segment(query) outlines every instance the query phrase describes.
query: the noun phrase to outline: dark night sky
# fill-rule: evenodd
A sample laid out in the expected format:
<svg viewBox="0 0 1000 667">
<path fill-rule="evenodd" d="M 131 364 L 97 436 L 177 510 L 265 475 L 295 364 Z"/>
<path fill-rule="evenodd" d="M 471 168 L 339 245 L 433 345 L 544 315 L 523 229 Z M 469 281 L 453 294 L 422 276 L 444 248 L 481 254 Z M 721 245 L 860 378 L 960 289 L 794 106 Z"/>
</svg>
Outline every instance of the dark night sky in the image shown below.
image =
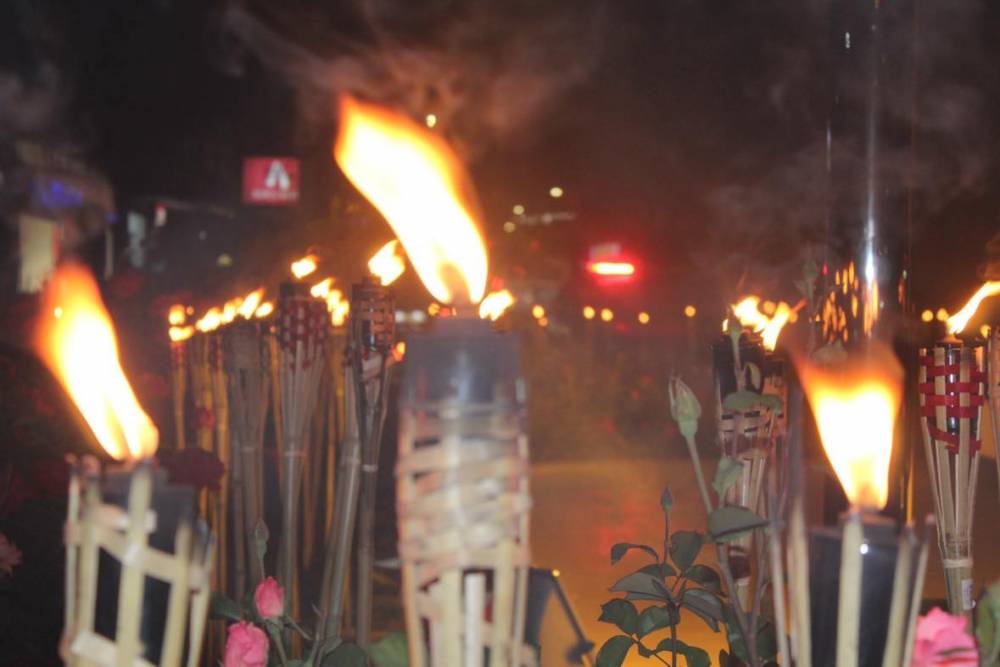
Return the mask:
<svg viewBox="0 0 1000 667">
<path fill-rule="evenodd" d="M 431 111 L 468 160 L 486 211 L 485 227 L 499 258 L 516 254 L 531 234 L 547 252 L 576 260 L 591 241 L 622 240 L 646 263 L 646 287 L 666 301 L 703 287 L 705 301 L 717 300 L 745 270 L 749 285 L 791 298 L 785 269 L 798 263 L 799 237 L 822 220 L 822 146 L 829 104 L 829 21 L 824 2 L 666 1 L 503 3 L 437 0 L 415 7 L 402 1 L 227 3 L 190 0 L 71 2 L 16 0 L 0 11 L 0 132 L 40 135 L 76 145 L 109 175 L 122 206 L 143 197 L 168 196 L 231 207 L 237 216 L 225 228 L 255 261 L 283 269 L 284 255 L 307 241 L 331 246 L 388 236 L 382 222 L 344 209 L 355 198 L 330 161 L 333 95 L 344 89 L 402 107 L 417 118 Z M 916 257 L 928 270 L 915 272 L 917 298 L 937 307 L 971 289 L 997 225 L 994 194 L 1000 89 L 994 67 L 1000 11 L 983 0 L 919 4 L 918 191 Z M 238 205 L 240 160 L 247 154 L 296 153 L 305 167 L 304 203 L 290 211 L 250 211 Z M 535 210 L 550 204 L 546 192 L 553 183 L 563 187 L 578 220 L 544 231 L 504 235 L 499 231 L 514 202 Z M 25 90 L 49 84 L 29 114 L 16 111 L 27 103 Z M 957 279 L 951 287 L 936 279 L 943 271 Z"/>
</svg>

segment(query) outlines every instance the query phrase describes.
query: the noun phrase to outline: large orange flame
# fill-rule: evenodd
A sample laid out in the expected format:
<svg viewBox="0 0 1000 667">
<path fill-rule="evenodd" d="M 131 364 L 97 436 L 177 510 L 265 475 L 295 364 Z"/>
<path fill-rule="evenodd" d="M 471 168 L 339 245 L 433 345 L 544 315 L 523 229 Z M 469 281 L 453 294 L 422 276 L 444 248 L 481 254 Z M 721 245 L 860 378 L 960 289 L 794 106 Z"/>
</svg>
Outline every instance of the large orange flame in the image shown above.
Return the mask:
<svg viewBox="0 0 1000 667">
<path fill-rule="evenodd" d="M 888 348 L 874 347 L 861 359 L 851 360 L 835 366 L 799 365 L 799 373 L 805 393 L 814 413 L 823 447 L 848 498 L 855 507 L 882 509 L 888 500 L 888 478 L 895 420 L 901 403 L 903 374 L 901 365 Z"/>
<path fill-rule="evenodd" d="M 504 289 L 496 291 L 490 292 L 481 302 L 479 306 L 479 314 L 481 318 L 496 321 L 515 301 L 513 294 L 507 289 Z"/>
<path fill-rule="evenodd" d="M 400 253 L 399 241 L 395 239 L 382 246 L 368 261 L 368 268 L 371 273 L 378 278 L 383 286 L 388 286 L 398 278 L 405 270 L 405 264 Z"/>
<path fill-rule="evenodd" d="M 154 454 L 158 444 L 158 431 L 140 405 L 121 368 L 113 325 L 101 299 L 97 284 L 86 269 L 71 265 L 58 268 L 43 293 L 43 312 L 34 341 L 37 352 L 64 387 L 81 412 L 102 447 L 116 460 L 145 458 Z"/>
<path fill-rule="evenodd" d="M 485 245 L 477 227 L 466 173 L 454 152 L 439 136 L 406 117 L 344 95 L 340 102 L 340 127 L 334 151 L 336 161 L 353 184 L 383 215 L 396 233 L 421 280 L 435 299 L 443 303 L 477 303 L 485 292 L 488 266 Z"/>
<path fill-rule="evenodd" d="M 969 300 L 962 309 L 947 319 L 948 332 L 954 335 L 962 332 L 976 312 L 984 299 L 995 295 L 1000 294 L 1000 281 L 987 281 L 980 288 Z"/>
<path fill-rule="evenodd" d="M 794 308 L 784 302 L 780 302 L 775 306 L 773 314 L 769 316 L 761 312 L 758 307 L 761 301 L 760 297 L 751 295 L 744 298 L 737 304 L 732 306 L 733 311 L 743 327 L 749 328 L 756 333 L 760 333 L 764 347 L 769 350 L 774 350 L 779 336 L 782 330 L 796 312 L 806 304 L 801 300 Z M 722 328 L 724 332 L 728 330 L 728 318 L 723 323 Z"/>
</svg>

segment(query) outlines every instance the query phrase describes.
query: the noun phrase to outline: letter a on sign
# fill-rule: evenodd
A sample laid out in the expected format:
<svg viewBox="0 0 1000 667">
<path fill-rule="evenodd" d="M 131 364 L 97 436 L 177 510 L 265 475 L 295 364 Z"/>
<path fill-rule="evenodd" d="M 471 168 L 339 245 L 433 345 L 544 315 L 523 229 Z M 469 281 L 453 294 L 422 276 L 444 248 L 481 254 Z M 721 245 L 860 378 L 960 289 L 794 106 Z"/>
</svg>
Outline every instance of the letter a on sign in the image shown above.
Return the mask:
<svg viewBox="0 0 1000 667">
<path fill-rule="evenodd" d="M 299 159 L 284 157 L 255 157 L 245 159 L 243 171 L 243 199 L 245 203 L 263 205 L 287 205 L 297 203 L 299 198 Z"/>
</svg>

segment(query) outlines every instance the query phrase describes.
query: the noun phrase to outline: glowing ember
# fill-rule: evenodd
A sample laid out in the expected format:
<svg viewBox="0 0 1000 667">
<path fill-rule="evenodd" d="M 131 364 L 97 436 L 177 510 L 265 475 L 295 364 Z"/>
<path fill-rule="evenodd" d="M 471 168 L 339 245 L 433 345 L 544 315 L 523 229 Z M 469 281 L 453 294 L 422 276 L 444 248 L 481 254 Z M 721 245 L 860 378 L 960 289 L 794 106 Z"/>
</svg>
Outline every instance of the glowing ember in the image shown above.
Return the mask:
<svg viewBox="0 0 1000 667">
<path fill-rule="evenodd" d="M 39 324 L 34 343 L 38 353 L 67 391 L 81 412 L 102 447 L 116 460 L 134 459 L 152 456 L 158 447 L 158 431 L 140 405 L 121 367 L 113 325 L 101 299 L 96 282 L 86 269 L 75 266 L 66 266 L 57 270 L 49 282 L 43 295 L 43 313 L 52 313 L 43 317 Z M 61 314 L 56 318 L 57 308 Z"/>
<path fill-rule="evenodd" d="M 947 328 L 949 333 L 954 335 L 962 332 L 978 309 L 983 300 L 994 295 L 1000 294 L 1000 281 L 987 281 L 969 300 L 962 309 L 947 319 Z"/>
<path fill-rule="evenodd" d="M 239 316 L 245 319 L 252 319 L 257 311 L 263 297 L 264 292 L 264 288 L 259 288 L 243 298 L 237 310 Z"/>
<path fill-rule="evenodd" d="M 194 326 L 187 325 L 189 326 L 171 326 L 168 331 L 169 336 L 171 341 L 177 343 L 182 342 L 190 338 L 194 334 L 195 330 Z"/>
<path fill-rule="evenodd" d="M 391 285 L 405 270 L 405 264 L 400 253 L 399 240 L 392 240 L 384 245 L 368 262 L 368 268 L 371 273 L 379 278 L 383 286 Z"/>
<path fill-rule="evenodd" d="M 761 335 L 764 347 L 769 350 L 774 350 L 779 336 L 782 330 L 796 312 L 804 306 L 805 302 L 801 301 L 793 308 L 784 302 L 777 303 L 769 302 L 773 309 L 773 313 L 770 317 L 759 310 L 760 298 L 756 296 L 747 296 L 732 308 L 741 325 Z M 728 330 L 728 318 L 722 324 L 723 333 Z"/>
<path fill-rule="evenodd" d="M 901 403 L 903 374 L 901 366 L 890 350 L 875 348 L 863 358 L 832 367 L 800 365 L 799 372 L 804 390 L 814 413 L 824 449 L 852 505 L 875 509 L 883 508 L 888 498 L 888 479 L 895 420 Z"/>
<path fill-rule="evenodd" d="M 221 310 L 217 307 L 211 307 L 207 313 L 195 323 L 195 327 L 199 332 L 206 333 L 219 328 L 223 322 L 222 318 L 223 314 Z"/>
<path fill-rule="evenodd" d="M 296 279 L 302 279 L 315 272 L 317 268 L 318 256 L 310 254 L 299 259 L 293 262 L 290 268 L 291 272 Z"/>
<path fill-rule="evenodd" d="M 490 292 L 479 304 L 479 316 L 484 319 L 488 319 L 495 321 L 512 305 L 516 302 L 512 293 L 507 288 L 502 290 Z"/>
<path fill-rule="evenodd" d="M 327 299 L 334 279 L 329 277 L 311 286 L 310 291 L 311 296 L 322 299 Z"/>
<path fill-rule="evenodd" d="M 168 312 L 168 323 L 172 326 L 179 326 L 185 323 L 187 315 L 185 307 L 179 304 L 172 305 Z"/>
<path fill-rule="evenodd" d="M 472 190 L 464 169 L 455 154 L 442 138 L 404 116 L 343 96 L 340 105 L 340 128 L 334 151 L 337 163 L 358 190 L 375 206 L 391 225 L 423 283 L 435 299 L 444 303 L 478 303 L 485 292 L 487 273 L 486 249 L 478 229 L 470 196 Z"/>
<path fill-rule="evenodd" d="M 273 313 L 274 309 L 274 303 L 270 301 L 263 303 L 258 307 L 254 313 L 254 317 L 260 319 L 265 318 L 269 316 Z"/>
<path fill-rule="evenodd" d="M 588 271 L 600 276 L 631 276 L 635 274 L 636 270 L 634 264 L 627 262 L 598 261 L 589 263 L 587 266 Z"/>
</svg>

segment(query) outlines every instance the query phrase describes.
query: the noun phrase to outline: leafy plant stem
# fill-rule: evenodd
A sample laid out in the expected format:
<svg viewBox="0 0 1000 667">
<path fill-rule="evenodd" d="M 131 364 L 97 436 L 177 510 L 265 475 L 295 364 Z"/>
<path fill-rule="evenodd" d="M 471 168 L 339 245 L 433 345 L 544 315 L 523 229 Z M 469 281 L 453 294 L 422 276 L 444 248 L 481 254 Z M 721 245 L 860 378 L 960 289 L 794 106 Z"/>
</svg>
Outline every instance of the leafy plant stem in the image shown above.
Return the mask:
<svg viewBox="0 0 1000 667">
<path fill-rule="evenodd" d="M 737 619 L 740 631 L 753 661 L 752 666 L 756 666 L 756 653 L 752 636 L 749 630 L 748 621 L 746 614 L 739 602 L 736 586 L 731 570 L 726 547 L 715 542 L 715 547 L 720 570 L 726 585 L 729 600 Z M 698 486 L 707 514 L 711 515 L 714 509 L 701 466 L 694 437 L 685 437 L 693 465 Z"/>
<path fill-rule="evenodd" d="M 670 627 L 670 633 L 672 645 L 671 658 L 671 667 L 677 667 L 677 654 L 676 643 L 677 639 L 676 634 L 676 624 L 671 622 Z"/>
</svg>

